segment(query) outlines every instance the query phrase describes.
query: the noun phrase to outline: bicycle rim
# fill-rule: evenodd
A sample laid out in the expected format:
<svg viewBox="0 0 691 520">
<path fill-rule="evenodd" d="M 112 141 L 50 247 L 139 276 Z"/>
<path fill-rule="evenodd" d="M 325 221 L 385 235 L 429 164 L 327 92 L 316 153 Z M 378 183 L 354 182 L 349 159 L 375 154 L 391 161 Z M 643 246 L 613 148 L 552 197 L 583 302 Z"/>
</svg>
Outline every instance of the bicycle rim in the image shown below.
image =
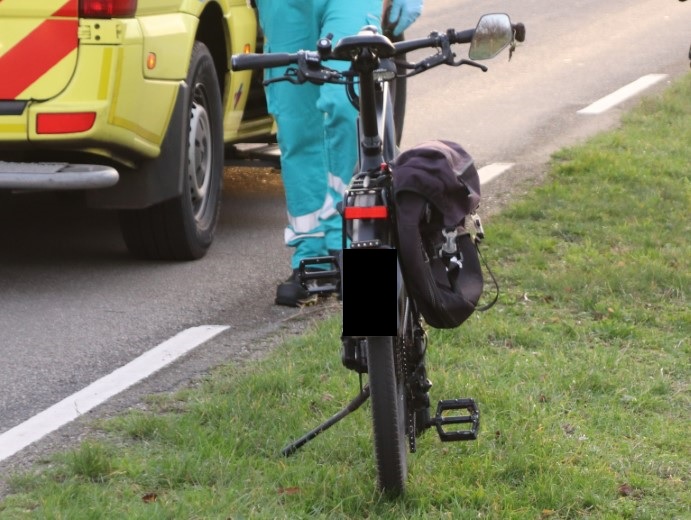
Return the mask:
<svg viewBox="0 0 691 520">
<path fill-rule="evenodd" d="M 407 475 L 407 447 L 405 397 L 404 381 L 399 368 L 394 350 L 397 338 L 390 336 L 367 336 L 367 350 L 369 374 L 369 381 L 373 428 L 375 456 L 379 489 L 386 494 L 398 495 L 404 492 Z"/>
</svg>

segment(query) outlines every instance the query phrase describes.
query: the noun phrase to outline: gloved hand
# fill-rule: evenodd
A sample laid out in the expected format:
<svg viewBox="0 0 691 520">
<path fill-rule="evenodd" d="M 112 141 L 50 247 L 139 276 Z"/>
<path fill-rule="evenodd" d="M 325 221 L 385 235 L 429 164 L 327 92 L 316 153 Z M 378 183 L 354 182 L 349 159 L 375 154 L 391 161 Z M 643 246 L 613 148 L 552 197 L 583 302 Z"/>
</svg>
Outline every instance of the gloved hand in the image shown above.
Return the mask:
<svg viewBox="0 0 691 520">
<path fill-rule="evenodd" d="M 388 20 L 389 24 L 393 27 L 393 36 L 400 36 L 420 15 L 422 11 L 423 0 L 392 0 Z"/>
</svg>

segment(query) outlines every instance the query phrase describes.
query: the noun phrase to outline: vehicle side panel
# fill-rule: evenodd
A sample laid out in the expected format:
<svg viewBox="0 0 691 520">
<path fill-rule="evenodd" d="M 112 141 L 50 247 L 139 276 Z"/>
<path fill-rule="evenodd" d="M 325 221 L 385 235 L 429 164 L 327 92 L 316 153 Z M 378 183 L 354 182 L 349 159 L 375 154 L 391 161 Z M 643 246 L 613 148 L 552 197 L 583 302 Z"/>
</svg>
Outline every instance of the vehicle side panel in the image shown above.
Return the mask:
<svg viewBox="0 0 691 520">
<path fill-rule="evenodd" d="M 2 0 L 0 4 L 0 82 L 0 100 L 25 99 L 48 99 L 59 93 L 68 82 L 76 63 L 78 42 L 77 0 L 44 0 L 40 2 L 21 0 Z"/>
</svg>

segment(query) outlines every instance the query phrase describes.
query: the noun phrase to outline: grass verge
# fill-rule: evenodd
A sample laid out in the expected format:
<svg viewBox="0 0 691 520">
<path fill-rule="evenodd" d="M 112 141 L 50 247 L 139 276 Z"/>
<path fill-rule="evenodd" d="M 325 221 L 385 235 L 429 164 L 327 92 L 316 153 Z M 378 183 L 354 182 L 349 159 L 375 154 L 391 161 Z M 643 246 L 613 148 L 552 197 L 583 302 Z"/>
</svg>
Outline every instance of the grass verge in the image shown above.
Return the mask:
<svg viewBox="0 0 691 520">
<path fill-rule="evenodd" d="M 101 519 L 356 518 L 675 519 L 691 518 L 690 380 L 689 245 L 691 106 L 691 75 L 687 75 L 660 97 L 648 98 L 625 118 L 621 128 L 555 155 L 548 181 L 489 221 L 486 251 L 503 288 L 498 305 L 455 330 L 430 330 L 429 374 L 433 381 L 432 399 L 475 396 L 482 410 L 482 433 L 477 442 L 442 444 L 431 430 L 420 439 L 417 453 L 410 456 L 408 493 L 402 498 L 388 501 L 376 493 L 367 405 L 287 459 L 280 457 L 281 448 L 340 409 L 358 391 L 357 377 L 339 365 L 339 317 L 330 318 L 280 347 L 259 363 L 219 367 L 200 386 L 172 395 L 151 396 L 146 411 L 134 411 L 95 425 L 102 432 L 76 449 L 56 456 L 45 468 L 11 477 L 13 493 L 0 502 L 0 518 Z"/>
</svg>

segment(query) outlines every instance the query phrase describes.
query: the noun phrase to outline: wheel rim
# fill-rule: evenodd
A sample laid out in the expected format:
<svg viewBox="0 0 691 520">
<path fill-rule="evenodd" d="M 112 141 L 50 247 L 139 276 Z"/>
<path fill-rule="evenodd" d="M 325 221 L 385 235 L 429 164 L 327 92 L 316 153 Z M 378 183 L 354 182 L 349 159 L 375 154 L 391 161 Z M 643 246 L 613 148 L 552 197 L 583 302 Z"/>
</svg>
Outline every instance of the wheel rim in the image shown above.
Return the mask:
<svg viewBox="0 0 691 520">
<path fill-rule="evenodd" d="M 212 173 L 212 143 L 211 126 L 206 106 L 204 92 L 201 85 L 197 85 L 190 113 L 190 128 L 188 146 L 188 171 L 187 171 L 190 199 L 194 215 L 197 220 L 203 217 L 207 205 Z"/>
</svg>

